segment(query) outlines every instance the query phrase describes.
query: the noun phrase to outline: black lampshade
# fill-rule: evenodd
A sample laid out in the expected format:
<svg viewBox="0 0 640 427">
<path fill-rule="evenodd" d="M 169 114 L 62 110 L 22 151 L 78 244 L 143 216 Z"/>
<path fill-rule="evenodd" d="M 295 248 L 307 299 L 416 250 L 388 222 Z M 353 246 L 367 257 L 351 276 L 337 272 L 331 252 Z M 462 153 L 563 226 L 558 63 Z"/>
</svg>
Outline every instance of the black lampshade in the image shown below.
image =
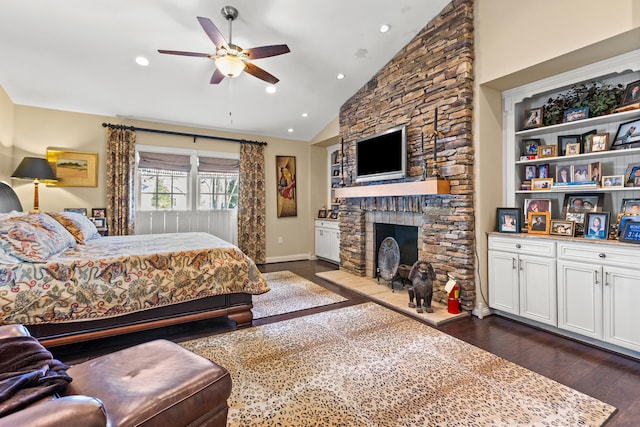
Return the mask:
<svg viewBox="0 0 640 427">
<path fill-rule="evenodd" d="M 56 180 L 56 177 L 50 165 L 46 159 L 33 157 L 25 157 L 18 166 L 12 175 L 13 178 L 28 179 L 51 180 Z"/>
</svg>

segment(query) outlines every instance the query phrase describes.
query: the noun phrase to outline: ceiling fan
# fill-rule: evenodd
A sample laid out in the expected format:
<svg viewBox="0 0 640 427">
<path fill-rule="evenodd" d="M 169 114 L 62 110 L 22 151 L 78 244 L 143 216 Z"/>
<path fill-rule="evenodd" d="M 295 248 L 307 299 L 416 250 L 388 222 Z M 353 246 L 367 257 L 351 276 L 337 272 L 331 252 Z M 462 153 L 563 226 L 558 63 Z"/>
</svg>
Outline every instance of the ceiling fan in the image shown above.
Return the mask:
<svg viewBox="0 0 640 427">
<path fill-rule="evenodd" d="M 216 48 L 215 53 L 202 53 L 167 50 L 158 50 L 159 53 L 186 56 L 207 57 L 215 62 L 216 68 L 210 80 L 210 84 L 218 84 L 226 77 L 236 77 L 244 71 L 253 76 L 272 84 L 276 84 L 280 80 L 261 68 L 256 66 L 249 61 L 283 54 L 291 52 L 286 44 L 264 46 L 244 49 L 239 46 L 232 44 L 232 22 L 238 17 L 238 10 L 231 6 L 226 6 L 221 9 L 221 14 L 229 23 L 229 44 L 222 34 L 210 19 L 202 17 L 197 18 L 205 32 L 213 42 Z"/>
</svg>

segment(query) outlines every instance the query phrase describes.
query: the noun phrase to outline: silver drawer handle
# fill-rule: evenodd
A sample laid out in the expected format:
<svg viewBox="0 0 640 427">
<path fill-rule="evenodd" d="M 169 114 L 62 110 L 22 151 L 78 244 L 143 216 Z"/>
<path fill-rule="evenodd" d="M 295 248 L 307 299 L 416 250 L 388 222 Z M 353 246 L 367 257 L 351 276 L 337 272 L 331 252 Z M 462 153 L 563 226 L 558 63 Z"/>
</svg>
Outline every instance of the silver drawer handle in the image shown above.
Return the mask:
<svg viewBox="0 0 640 427">
<path fill-rule="evenodd" d="M 606 254 L 604 253 L 599 253 L 598 257 L 599 256 L 601 258 L 606 258 Z"/>
<path fill-rule="evenodd" d="M 516 244 L 515 246 L 518 250 L 519 248 L 520 250 L 521 246 L 520 244 Z"/>
</svg>

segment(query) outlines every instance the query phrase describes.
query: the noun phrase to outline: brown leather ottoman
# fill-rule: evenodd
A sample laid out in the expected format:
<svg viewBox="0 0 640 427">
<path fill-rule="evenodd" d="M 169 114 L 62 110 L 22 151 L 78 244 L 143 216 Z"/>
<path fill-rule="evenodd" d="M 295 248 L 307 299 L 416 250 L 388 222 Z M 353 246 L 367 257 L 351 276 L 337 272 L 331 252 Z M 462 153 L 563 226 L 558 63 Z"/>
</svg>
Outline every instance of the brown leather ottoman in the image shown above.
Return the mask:
<svg viewBox="0 0 640 427">
<path fill-rule="evenodd" d="M 115 426 L 226 426 L 228 406 L 227 401 L 231 391 L 231 377 L 226 369 L 169 341 L 157 340 L 119 351 L 73 366 L 67 372 L 73 379 L 65 394 L 80 393 L 98 398 L 104 403 L 110 425 Z"/>
</svg>

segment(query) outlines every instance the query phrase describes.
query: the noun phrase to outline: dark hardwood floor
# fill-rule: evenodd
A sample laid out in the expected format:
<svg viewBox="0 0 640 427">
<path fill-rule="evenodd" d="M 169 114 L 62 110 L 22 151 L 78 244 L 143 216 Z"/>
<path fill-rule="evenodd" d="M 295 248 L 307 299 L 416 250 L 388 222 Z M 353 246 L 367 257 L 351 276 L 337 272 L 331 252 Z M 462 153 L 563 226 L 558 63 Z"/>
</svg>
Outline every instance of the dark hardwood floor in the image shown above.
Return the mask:
<svg viewBox="0 0 640 427">
<path fill-rule="evenodd" d="M 488 316 L 482 319 L 471 316 L 437 327 L 442 331 L 570 387 L 615 406 L 618 410 L 606 426 L 640 426 L 640 361 L 606 351 L 581 343 L 498 316 Z M 164 338 L 178 342 L 218 333 L 223 333 L 234 329 L 234 323 L 219 319 L 194 323 L 138 333 L 125 336 L 54 348 L 51 352 L 59 359 L 71 365 L 103 354 L 153 339 Z M 314 273 L 335 269 L 335 265 L 322 261 L 297 261 L 259 266 L 262 272 L 288 270 L 344 296 L 348 301 L 326 307 L 321 307 L 254 321 L 254 326 L 281 321 L 304 315 L 366 302 L 368 298 L 316 277 Z"/>
</svg>

